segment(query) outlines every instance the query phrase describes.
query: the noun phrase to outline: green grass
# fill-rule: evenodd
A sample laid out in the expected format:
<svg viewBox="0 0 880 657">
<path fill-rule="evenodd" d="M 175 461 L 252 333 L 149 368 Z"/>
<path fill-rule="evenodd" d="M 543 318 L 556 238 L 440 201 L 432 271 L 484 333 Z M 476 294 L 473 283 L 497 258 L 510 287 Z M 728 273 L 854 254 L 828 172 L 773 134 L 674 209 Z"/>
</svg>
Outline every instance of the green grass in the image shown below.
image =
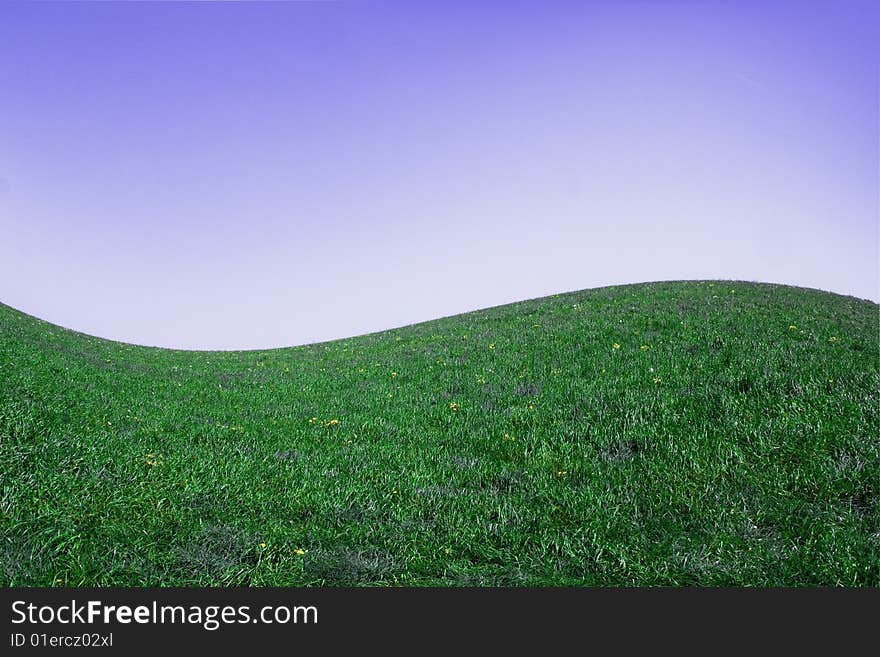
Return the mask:
<svg viewBox="0 0 880 657">
<path fill-rule="evenodd" d="M 717 281 L 644 284 L 590 290 L 523 302 L 346 340 L 286 349 L 237 352 L 189 352 L 138 347 L 86 336 L 40 321 L 0 304 L 0 571 L 8 585 L 880 585 L 880 312 L 873 302 L 787 286 Z"/>
</svg>

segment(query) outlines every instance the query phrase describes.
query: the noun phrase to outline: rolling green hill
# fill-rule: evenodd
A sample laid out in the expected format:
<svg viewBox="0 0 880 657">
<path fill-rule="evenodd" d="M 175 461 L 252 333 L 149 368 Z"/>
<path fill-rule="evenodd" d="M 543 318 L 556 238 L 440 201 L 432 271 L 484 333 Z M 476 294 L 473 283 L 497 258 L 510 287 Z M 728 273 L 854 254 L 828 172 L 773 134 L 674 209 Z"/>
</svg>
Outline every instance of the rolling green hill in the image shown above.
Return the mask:
<svg viewBox="0 0 880 657">
<path fill-rule="evenodd" d="M 189 352 L 135 346 L 94 338 L 47 324 L 0 304 L 0 572 L 5 585 L 867 585 L 880 586 L 880 318 L 875 303 L 818 291 L 775 285 L 710 281 L 643 284 L 590 290 L 522 302 L 341 341 L 265 351 Z"/>
</svg>

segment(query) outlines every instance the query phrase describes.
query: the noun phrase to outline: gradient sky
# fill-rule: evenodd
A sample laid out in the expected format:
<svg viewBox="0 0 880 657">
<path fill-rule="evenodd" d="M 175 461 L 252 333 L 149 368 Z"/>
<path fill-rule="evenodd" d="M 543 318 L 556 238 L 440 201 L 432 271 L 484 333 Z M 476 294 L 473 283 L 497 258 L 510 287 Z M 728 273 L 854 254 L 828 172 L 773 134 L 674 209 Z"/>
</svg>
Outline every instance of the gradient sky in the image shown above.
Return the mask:
<svg viewBox="0 0 880 657">
<path fill-rule="evenodd" d="M 878 300 L 878 80 L 880 11 L 873 2 L 616 2 L 0 3 L 0 301 L 49 321 L 94 335 L 141 344 L 202 349 L 284 346 L 355 335 L 527 298 L 603 285 L 666 279 L 731 278 L 803 285 Z"/>
</svg>

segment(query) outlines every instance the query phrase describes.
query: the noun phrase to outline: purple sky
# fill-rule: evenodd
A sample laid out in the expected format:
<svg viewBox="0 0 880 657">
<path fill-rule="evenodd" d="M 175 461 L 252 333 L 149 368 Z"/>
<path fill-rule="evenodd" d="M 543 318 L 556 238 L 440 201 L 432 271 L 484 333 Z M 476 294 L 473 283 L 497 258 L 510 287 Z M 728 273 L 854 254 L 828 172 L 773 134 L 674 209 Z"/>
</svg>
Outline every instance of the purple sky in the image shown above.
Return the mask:
<svg viewBox="0 0 880 657">
<path fill-rule="evenodd" d="M 878 300 L 878 64 L 880 60 L 880 13 L 873 2 L 618 2 L 0 3 L 0 301 L 63 326 L 126 342 L 185 348 L 246 348 L 283 346 L 344 337 L 537 296 L 610 284 L 684 278 L 730 278 L 791 283 Z"/>
</svg>

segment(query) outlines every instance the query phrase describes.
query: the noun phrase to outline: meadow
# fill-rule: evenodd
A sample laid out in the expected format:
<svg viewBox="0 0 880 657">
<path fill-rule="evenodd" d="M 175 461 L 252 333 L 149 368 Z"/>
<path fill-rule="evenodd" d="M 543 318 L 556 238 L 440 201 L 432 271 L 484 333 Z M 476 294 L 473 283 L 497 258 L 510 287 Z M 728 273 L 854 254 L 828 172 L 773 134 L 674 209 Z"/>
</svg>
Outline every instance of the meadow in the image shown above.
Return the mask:
<svg viewBox="0 0 880 657">
<path fill-rule="evenodd" d="M 695 281 L 630 285 L 581 291 L 507 305 L 344 340 L 282 349 L 229 352 L 176 351 L 117 343 L 69 331 L 0 305 L 0 575 L 5 586 L 236 586 L 450 586 L 815 585 L 880 586 L 880 312 L 873 302 L 803 288 L 728 281 Z"/>
</svg>

